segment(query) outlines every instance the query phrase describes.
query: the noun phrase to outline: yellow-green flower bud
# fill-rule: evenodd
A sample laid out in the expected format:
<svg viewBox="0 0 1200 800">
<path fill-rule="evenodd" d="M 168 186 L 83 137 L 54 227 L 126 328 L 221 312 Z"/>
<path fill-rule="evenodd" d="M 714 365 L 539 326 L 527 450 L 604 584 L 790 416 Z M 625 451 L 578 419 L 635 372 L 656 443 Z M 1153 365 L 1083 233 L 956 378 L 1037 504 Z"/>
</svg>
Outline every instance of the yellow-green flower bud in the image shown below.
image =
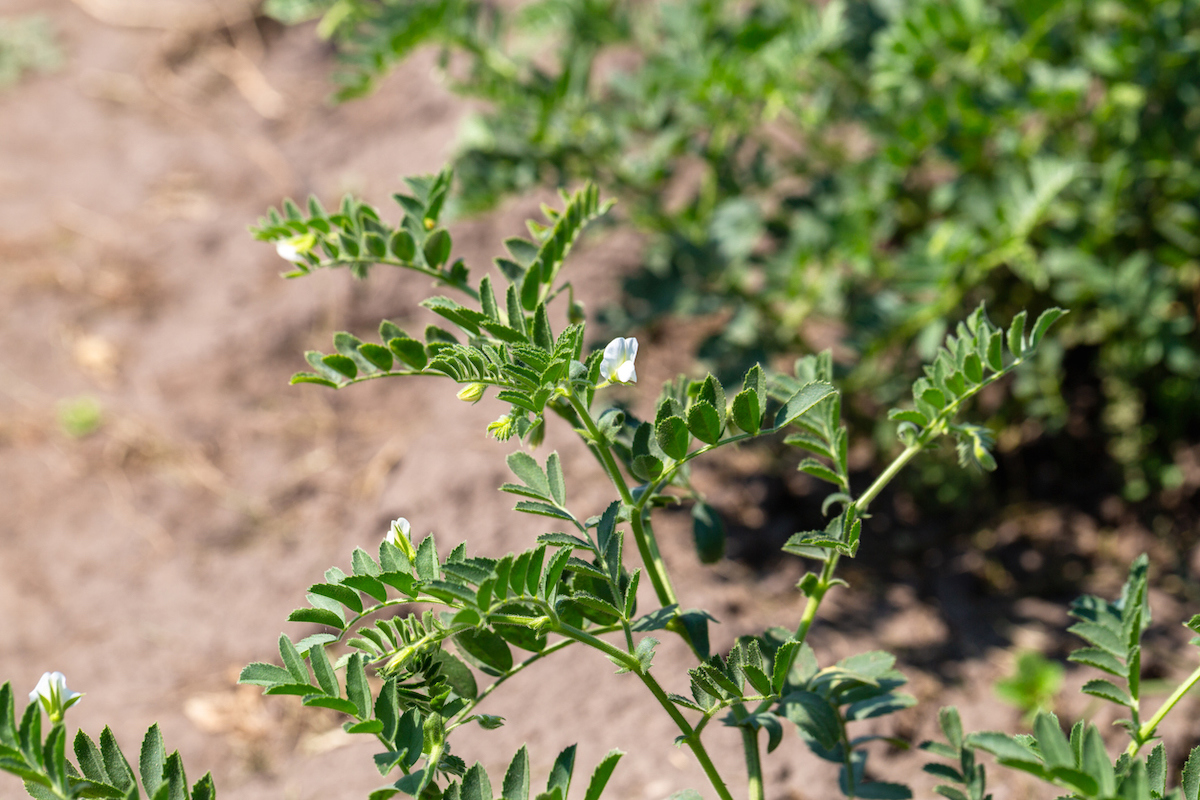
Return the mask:
<svg viewBox="0 0 1200 800">
<path fill-rule="evenodd" d="M 485 383 L 471 383 L 465 386 L 457 393 L 457 397 L 461 400 L 472 403 L 478 402 L 483 396 L 487 387 Z"/>
</svg>

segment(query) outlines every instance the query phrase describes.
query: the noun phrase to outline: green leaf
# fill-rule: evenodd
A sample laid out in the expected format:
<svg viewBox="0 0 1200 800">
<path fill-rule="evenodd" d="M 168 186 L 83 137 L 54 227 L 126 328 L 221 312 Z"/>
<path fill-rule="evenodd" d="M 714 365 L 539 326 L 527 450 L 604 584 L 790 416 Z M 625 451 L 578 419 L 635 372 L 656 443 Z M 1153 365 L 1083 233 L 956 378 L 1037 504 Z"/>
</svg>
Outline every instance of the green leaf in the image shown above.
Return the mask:
<svg viewBox="0 0 1200 800">
<path fill-rule="evenodd" d="M 116 743 L 115 736 L 107 725 L 101 732 L 100 741 L 100 747 L 106 771 L 112 784 L 123 791 L 127 791 L 135 786 L 135 778 L 133 770 Z"/>
<path fill-rule="evenodd" d="M 329 598 L 349 608 L 357 614 L 361 613 L 363 609 L 361 598 L 354 590 L 346 586 L 322 583 L 310 586 L 308 590 L 314 594 Z"/>
<path fill-rule="evenodd" d="M 780 428 L 790 424 L 813 408 L 819 402 L 836 393 L 836 389 L 830 384 L 822 382 L 814 382 L 806 385 L 797 391 L 776 414 L 774 428 Z"/>
<path fill-rule="evenodd" d="M 561 507 L 565 507 L 565 482 L 560 460 L 557 452 L 552 452 L 547 460 L 546 471 L 550 492 L 555 504 Z"/>
<path fill-rule="evenodd" d="M 800 462 L 797 468 L 800 471 L 827 482 L 831 483 L 840 488 L 845 488 L 845 484 L 842 479 L 834 470 L 815 459 L 807 458 Z"/>
<path fill-rule="evenodd" d="M 503 800 L 528 800 L 530 788 L 530 769 L 528 753 L 526 747 L 522 746 L 515 755 L 510 763 L 504 777 L 502 793 Z M 490 796 L 487 800 L 491 800 Z"/>
<path fill-rule="evenodd" d="M 553 766 L 548 779 L 547 792 L 552 793 L 558 790 L 562 799 L 567 797 L 572 776 L 576 751 L 576 745 L 571 745 L 560 752 Z"/>
<path fill-rule="evenodd" d="M 962 749 L 963 739 L 963 729 L 960 715 L 956 707 L 943 707 L 939 712 L 939 724 L 950 745 L 957 750 Z"/>
<path fill-rule="evenodd" d="M 411 263 L 415 257 L 416 249 L 414 238 L 410 232 L 401 228 L 392 235 L 388 244 L 388 248 L 397 260 L 404 262 Z"/>
<path fill-rule="evenodd" d="M 283 683 L 287 684 L 294 683 L 296 680 L 288 670 L 271 664 L 255 662 L 243 667 L 238 680 L 240 684 L 249 684 L 267 687 L 277 684 Z M 307 681 L 307 674 L 303 680 Z"/>
<path fill-rule="evenodd" d="M 1200 800 L 1200 745 L 1191 750 L 1182 771 L 1181 778 L 1181 786 L 1184 800 Z"/>
<path fill-rule="evenodd" d="M 719 440 L 723 426 L 721 418 L 716 409 L 707 402 L 698 401 L 688 409 L 687 422 L 688 431 L 699 440 L 707 444 L 714 444 Z"/>
<path fill-rule="evenodd" d="M 1135 703 L 1127 693 L 1108 680 L 1102 679 L 1093 679 L 1083 685 L 1081 692 L 1094 696 L 1131 708 L 1135 707 Z"/>
<path fill-rule="evenodd" d="M 103 757 L 99 749 L 93 741 L 81 728 L 74 738 L 73 748 L 79 767 L 84 777 L 89 780 L 101 783 L 111 783 L 105 767 Z"/>
<path fill-rule="evenodd" d="M 551 486 L 546 474 L 531 455 L 522 451 L 515 451 L 506 458 L 510 470 L 530 488 L 541 497 L 550 500 L 552 496 Z"/>
<path fill-rule="evenodd" d="M 979 748 L 991 753 L 1000 759 L 1016 763 L 1041 764 L 1041 759 L 1032 749 L 1008 734 L 984 731 L 973 733 L 966 737 L 966 744 L 971 747 Z"/>
<path fill-rule="evenodd" d="M 1091 723 L 1084 734 L 1083 747 L 1083 755 L 1081 766 L 1084 772 L 1098 782 L 1100 795 L 1106 797 L 1113 795 L 1116 789 L 1116 783 L 1114 771 L 1104 746 L 1102 738 L 1097 727 Z"/>
<path fill-rule="evenodd" d="M 321 608 L 301 608 L 293 611 L 288 617 L 288 621 L 312 623 L 324 625 L 342 630 L 345 626 L 345 622 L 335 613 L 329 610 Z"/>
<path fill-rule="evenodd" d="M 1126 673 L 1125 667 L 1120 660 L 1107 651 L 1096 648 L 1079 648 L 1068 655 L 1068 660 L 1091 666 L 1119 677 L 1124 677 Z"/>
<path fill-rule="evenodd" d="M 166 800 L 188 800 L 186 775 L 180 754 L 176 751 L 167 758 L 164 771 L 167 787 Z"/>
<path fill-rule="evenodd" d="M 450 235 L 445 229 L 439 228 L 430 233 L 424 244 L 423 251 L 427 263 L 430 267 L 437 268 L 443 266 L 449 260 L 452 244 Z"/>
<path fill-rule="evenodd" d="M 698 502 L 693 506 L 692 513 L 694 542 L 701 562 L 707 564 L 716 563 L 724 557 L 726 546 L 726 531 L 725 526 L 720 516 L 714 508 L 704 502 Z"/>
<path fill-rule="evenodd" d="M 494 632 L 486 629 L 466 630 L 453 638 L 463 653 L 475 661 L 492 674 L 503 674 L 511 670 L 513 663 L 512 653 L 507 643 Z"/>
<path fill-rule="evenodd" d="M 1045 334 L 1054 323 L 1060 318 L 1067 313 L 1064 309 L 1055 307 L 1044 311 L 1038 318 L 1035 323 L 1029 338 L 1029 348 L 1036 350 Z"/>
<path fill-rule="evenodd" d="M 309 649 L 309 658 L 315 678 L 325 694 L 335 697 L 340 696 L 340 688 L 335 674 L 325 653 L 323 645 Z"/>
<path fill-rule="evenodd" d="M 416 370 L 424 370 L 428 363 L 425 345 L 417 340 L 405 337 L 397 337 L 389 340 L 387 344 L 392 353 L 409 367 Z"/>
<path fill-rule="evenodd" d="M 759 399 L 757 393 L 753 390 L 743 390 L 734 397 L 732 408 L 732 418 L 738 428 L 748 433 L 757 434 L 761 427 L 762 418 Z"/>
<path fill-rule="evenodd" d="M 156 723 L 147 730 L 140 750 L 139 768 L 142 784 L 149 796 L 153 797 L 160 787 L 164 785 L 164 769 L 166 761 L 166 755 L 161 733 Z"/>
<path fill-rule="evenodd" d="M 346 672 L 346 690 L 347 696 L 357 709 L 355 715 L 360 719 L 369 719 L 373 705 L 371 693 L 367 680 L 362 653 L 354 653 L 347 663 Z"/>
<path fill-rule="evenodd" d="M 1147 759 L 1147 780 L 1153 797 L 1162 798 L 1166 793 L 1167 762 L 1164 745 L 1160 742 L 1153 749 Z"/>
<path fill-rule="evenodd" d="M 604 789 L 617 763 L 624 754 L 622 751 L 614 749 L 606 755 L 592 773 L 585 795 L 584 800 L 599 800 Z M 512 800 L 506 796 L 505 800 Z"/>
<path fill-rule="evenodd" d="M 480 764 L 476 764 L 468 770 L 462 781 L 461 796 L 463 800 L 493 800 L 492 788 L 486 772 Z"/>
<path fill-rule="evenodd" d="M 193 785 L 191 792 L 191 800 L 216 800 L 216 792 L 215 787 L 211 773 L 207 773 Z"/>
<path fill-rule="evenodd" d="M 1074 756 L 1067 738 L 1062 731 L 1057 718 L 1053 713 L 1043 711 L 1038 714 L 1034 723 L 1034 730 L 1044 762 L 1048 768 L 1067 767 L 1072 768 L 1076 766 Z"/>
<path fill-rule="evenodd" d="M 681 417 L 673 415 L 659 417 L 655 424 L 655 434 L 657 442 L 664 453 L 673 459 L 681 461 L 687 454 L 690 441 L 690 436 L 687 423 Z"/>
<path fill-rule="evenodd" d="M 1118 633 L 1106 626 L 1095 622 L 1085 621 L 1073 624 L 1067 631 L 1073 633 L 1105 651 L 1116 658 L 1123 658 L 1127 652 L 1127 646 Z"/>
<path fill-rule="evenodd" d="M 782 698 L 780 703 L 787 718 L 795 724 L 827 750 L 833 749 L 840 739 L 840 725 L 837 712 L 824 697 L 810 691 L 795 691 Z"/>
<path fill-rule="evenodd" d="M 526 501 L 518 501 L 514 507 L 517 511 L 571 521 L 573 521 L 573 517 L 569 513 L 549 504 L 532 501 Z"/>
<path fill-rule="evenodd" d="M 726 399 L 723 387 L 719 380 L 710 373 L 706 377 L 700 389 L 697 400 L 710 404 L 717 412 L 721 427 L 724 428 L 727 409 Z"/>
<path fill-rule="evenodd" d="M 1026 322 L 1026 311 L 1021 311 L 1012 319 L 1010 327 L 1007 334 L 1007 341 L 1009 349 L 1015 357 L 1020 358 L 1024 355 L 1025 349 L 1025 345 L 1024 330 Z"/>
<path fill-rule="evenodd" d="M 351 358 L 340 354 L 329 354 L 321 357 L 321 363 L 338 373 L 348 378 L 353 379 L 357 376 L 358 370 L 357 366 Z"/>
</svg>

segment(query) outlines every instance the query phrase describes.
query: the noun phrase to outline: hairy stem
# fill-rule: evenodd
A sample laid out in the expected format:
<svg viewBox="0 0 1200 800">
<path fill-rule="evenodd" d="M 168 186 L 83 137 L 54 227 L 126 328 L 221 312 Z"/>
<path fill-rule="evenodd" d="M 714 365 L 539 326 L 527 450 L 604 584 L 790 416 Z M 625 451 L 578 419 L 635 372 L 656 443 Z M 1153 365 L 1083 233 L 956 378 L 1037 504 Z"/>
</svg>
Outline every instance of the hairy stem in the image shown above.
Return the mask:
<svg viewBox="0 0 1200 800">
<path fill-rule="evenodd" d="M 697 759 L 721 800 L 732 800 L 731 794 L 712 761 L 698 734 L 693 728 L 649 672 L 638 671 L 637 674 L 676 724 L 682 733 L 685 741 Z"/>
<path fill-rule="evenodd" d="M 590 446 L 625 504 L 631 508 L 631 526 L 636 544 L 658 599 L 663 606 L 676 603 L 675 594 L 652 532 L 641 517 L 641 510 L 635 503 L 628 485 L 609 448 L 600 444 L 602 437 L 585 404 L 572 393 L 569 400 L 593 442 Z"/>
<path fill-rule="evenodd" d="M 765 800 L 761 760 L 758 747 L 758 730 L 748 727 L 742 727 L 741 731 L 748 778 L 748 800 Z"/>
<path fill-rule="evenodd" d="M 555 627 L 559 633 L 601 651 L 622 668 L 637 675 L 680 729 L 686 742 L 701 765 L 713 786 L 722 800 L 732 800 L 732 796 L 695 731 L 655 679 L 643 667 L 633 654 L 620 649 L 610 643 L 587 632 L 558 621 Z"/>
</svg>

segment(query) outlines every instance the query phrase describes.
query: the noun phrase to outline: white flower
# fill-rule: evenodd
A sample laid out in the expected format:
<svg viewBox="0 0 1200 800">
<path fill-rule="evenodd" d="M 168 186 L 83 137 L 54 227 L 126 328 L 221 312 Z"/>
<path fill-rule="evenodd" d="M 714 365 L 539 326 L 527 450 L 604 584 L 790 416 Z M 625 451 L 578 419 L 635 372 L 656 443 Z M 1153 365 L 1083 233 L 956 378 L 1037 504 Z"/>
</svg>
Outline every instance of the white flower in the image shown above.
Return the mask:
<svg viewBox="0 0 1200 800">
<path fill-rule="evenodd" d="M 71 691 L 67 686 L 64 674 L 56 671 L 44 673 L 29 696 L 30 703 L 40 701 L 41 705 L 46 711 L 52 722 L 57 723 L 61 721 L 64 712 L 83 697 L 81 693 Z"/>
<path fill-rule="evenodd" d="M 612 340 L 605 348 L 600 367 L 600 375 L 605 383 L 618 383 L 625 384 L 636 383 L 637 379 L 635 368 L 635 360 L 638 348 L 637 338 L 623 338 L 619 337 Z"/>
<path fill-rule="evenodd" d="M 278 255 L 286 261 L 299 264 L 307 263 L 307 255 L 316 244 L 316 236 L 310 232 L 306 234 L 294 236 L 288 239 L 277 241 L 276 248 Z"/>
<path fill-rule="evenodd" d="M 386 541 L 391 544 L 396 546 L 400 546 L 398 537 L 402 535 L 406 541 L 410 541 L 411 527 L 409 521 L 405 518 L 398 518 L 392 522 L 391 526 L 386 536 Z"/>
</svg>

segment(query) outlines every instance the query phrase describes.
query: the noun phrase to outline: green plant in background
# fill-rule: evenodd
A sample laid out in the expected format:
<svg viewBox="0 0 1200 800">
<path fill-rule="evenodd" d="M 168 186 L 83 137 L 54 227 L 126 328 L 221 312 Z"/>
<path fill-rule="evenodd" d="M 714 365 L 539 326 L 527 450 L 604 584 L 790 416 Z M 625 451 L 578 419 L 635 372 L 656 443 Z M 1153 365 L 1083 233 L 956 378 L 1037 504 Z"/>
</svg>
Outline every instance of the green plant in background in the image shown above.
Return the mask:
<svg viewBox="0 0 1200 800">
<path fill-rule="evenodd" d="M 1062 685 L 1065 671 L 1062 665 L 1041 655 L 1035 651 L 1022 651 L 1016 657 L 1013 674 L 995 683 L 995 691 L 999 698 L 1023 711 L 1026 721 L 1032 721 L 1040 711 L 1053 711 L 1054 701 Z"/>
<path fill-rule="evenodd" d="M 59 68 L 63 60 L 63 55 L 55 39 L 53 30 L 48 20 L 41 16 L 34 15 L 22 17 L 0 17 L 0 90 L 18 82 L 25 74 L 49 72 Z"/>
<path fill-rule="evenodd" d="M 585 351 L 585 326 L 561 270 L 585 227 L 610 209 L 591 184 L 563 199 L 563 207 L 529 223 L 530 238 L 510 237 L 496 274 L 474 279 L 440 221 L 451 182 L 447 172 L 408 181 L 410 193 L 394 196 L 403 213 L 397 225 L 352 197 L 330 213 L 314 198 L 303 208 L 290 200 L 261 220 L 254 233 L 288 261 L 292 278 L 340 266 L 363 278 L 378 264 L 412 270 L 460 297 L 431 296 L 420 304 L 445 321 L 413 336 L 384 319 L 376 343 L 347 332 L 334 334 L 334 352 L 305 354 L 312 371 L 297 373 L 292 382 L 338 388 L 380 378 L 426 376 L 451 380 L 470 403 L 492 395 L 504 413 L 487 428 L 497 441 L 536 446 L 556 419 L 570 426 L 597 459 L 615 496 L 607 506 L 582 509 L 572 502 L 559 454 L 536 457 L 520 446 L 506 457 L 514 479 L 498 488 L 517 497 L 515 511 L 550 519 L 551 528 L 519 552 L 496 559 L 469 553 L 465 542 L 445 551 L 431 534 L 418 541 L 408 520 L 396 519 L 374 553 L 355 548 L 347 570 L 331 566 L 288 620 L 321 629 L 297 640 L 284 633 L 278 640 L 279 664 L 258 661 L 243 668 L 240 681 L 344 715 L 346 732 L 376 738 L 375 768 L 390 782 L 369 795 L 374 800 L 406 795 L 428 800 L 493 800 L 497 784 L 504 800 L 528 800 L 533 782 L 527 750 L 520 747 L 502 778 L 452 752 L 453 733 L 467 724 L 496 730 L 505 720 L 486 713 L 486 700 L 515 675 L 572 646 L 588 647 L 612 662 L 619 678 L 643 685 L 645 705 L 668 715 L 720 798 L 732 800 L 731 778 L 717 769 L 709 748 L 740 748 L 745 758 L 745 796 L 765 798 L 763 760 L 781 748 L 789 727 L 813 753 L 837 766 L 841 790 L 848 798 L 909 798 L 908 787 L 867 770 L 869 743 L 882 739 L 900 747 L 908 744 L 858 724 L 915 705 L 891 654 L 874 650 L 827 663 L 807 639 L 823 600 L 838 585 L 837 566 L 863 546 L 862 522 L 878 495 L 910 461 L 946 436 L 955 440 L 964 465 L 993 467 L 988 431 L 958 419 L 976 395 L 1034 357 L 1062 310 L 1050 309 L 1030 323 L 1021 311 L 1003 331 L 979 307 L 946 338 L 911 389 L 912 401 L 889 413 L 903 450 L 867 488 L 856 492 L 848 476 L 848 434 L 828 352 L 799 359 L 792 374 L 775 374 L 755 364 L 731 387 L 709 374 L 702 380 L 678 379 L 664 386 L 650 421 L 604 402 L 610 384 L 636 384 L 637 340 L 618 338 L 601 350 Z M 787 431 L 786 442 L 809 453 L 800 469 L 831 485 L 819 527 L 793 535 L 783 548 L 813 566 L 797 586 L 806 601 L 796 618 L 714 653 L 708 636 L 709 611 L 686 608 L 690 586 L 677 586 L 658 548 L 653 519 L 661 507 L 691 502 L 700 559 L 718 560 L 724 539 L 719 518 L 690 480 L 690 465 L 715 449 Z M 1138 759 L 1162 719 L 1200 678 L 1200 668 L 1144 723 L 1140 707 L 1141 636 L 1150 622 L 1146 593 L 1147 559 L 1135 563 L 1120 601 L 1085 597 L 1073 604 L 1074 632 L 1091 644 L 1070 657 L 1118 678 L 1091 680 L 1082 690 L 1128 708 L 1129 749 L 1113 764 L 1095 727 L 1077 723 L 1068 740 L 1050 713 L 1035 718 L 1035 737 L 963 732 L 955 711 L 943 710 L 942 725 L 949 742 L 924 745 L 962 768 L 931 764 L 927 769 L 952 783 L 938 789 L 946 797 L 983 798 L 986 777 L 976 750 L 1083 798 L 1199 797 L 1200 757 L 1192 751 L 1180 791 L 1167 795 L 1164 748 Z M 59 674 L 46 674 L 17 724 L 9 685 L 0 690 L 0 768 L 21 778 L 34 798 L 140 797 L 136 776 L 107 728 L 98 748 L 84 732 L 75 734 L 75 763 L 66 759 L 64 713 L 79 697 Z M 189 789 L 178 753 L 167 756 L 155 726 L 143 741 L 137 776 L 152 800 L 198 800 L 215 796 L 209 775 Z M 696 659 L 685 674 L 666 674 L 653 663 L 660 636 L 679 636 Z M 575 766 L 574 747 L 559 754 L 539 800 L 566 800 Z M 599 799 L 622 753 L 613 750 L 594 768 L 584 799 Z M 714 721 L 734 730 L 738 745 L 709 730 Z M 43 707 L 52 721 L 47 735 L 40 729 Z"/>
<path fill-rule="evenodd" d="M 1178 483 L 1171 446 L 1194 438 L 1199 419 L 1193 398 L 1200 367 L 1194 312 L 1200 288 L 1200 171 L 1195 167 L 1200 119 L 1200 2 L 1046 0 L 848 0 L 818 5 L 781 0 L 729 1 L 538 0 L 510 8 L 473 0 L 269 0 L 265 10 L 288 24 L 320 16 L 320 32 L 341 47 L 340 98 L 359 96 L 419 45 L 441 46 L 456 89 L 489 104 L 464 130 L 458 157 L 458 207 L 474 211 L 540 184 L 592 179 L 622 198 L 628 221 L 650 235 L 641 270 L 628 280 L 622 309 L 609 316 L 617 329 L 674 314 L 722 312 L 727 320 L 699 353 L 726 376 L 774 353 L 810 348 L 808 321 L 836 321 L 854 360 L 845 384 L 890 405 L 904 392 L 904 372 L 889 365 L 929 359 L 957 311 L 987 298 L 1000 313 L 1063 304 L 1077 311 L 1056 342 L 1014 389 L 1027 414 L 1063 419 L 1056 383 L 1065 350 L 1078 347 L 1098 380 L 1109 453 L 1125 470 L 1127 496 L 1139 500 L 1156 487 Z"/>
<path fill-rule="evenodd" d="M 60 429 L 69 437 L 78 439 L 86 437 L 100 428 L 104 420 L 103 408 L 97 399 L 87 395 L 61 400 L 57 406 L 57 416 Z"/>
<path fill-rule="evenodd" d="M 1164 745 L 1159 742 L 1144 760 L 1138 757 L 1141 750 L 1156 738 L 1157 725 L 1200 680 L 1200 668 L 1190 674 L 1146 722 L 1141 720 L 1141 639 L 1150 622 L 1147 582 L 1148 560 L 1145 554 L 1134 561 L 1119 599 L 1114 603 L 1095 596 L 1083 596 L 1072 604 L 1071 615 L 1079 620 L 1069 630 L 1089 644 L 1069 654 L 1072 661 L 1093 667 L 1116 678 L 1124 687 L 1103 677 L 1087 681 L 1081 691 L 1118 706 L 1130 716 L 1117 722 L 1128 734 L 1129 745 L 1114 762 L 1107 753 L 1098 726 L 1079 720 L 1066 736 L 1053 712 L 1039 711 L 1033 723 L 1033 734 L 1012 736 L 997 732 L 964 733 L 955 708 L 942 709 L 940 722 L 948 743 L 925 743 L 926 750 L 957 763 L 960 768 L 931 763 L 925 770 L 952 783 L 938 787 L 938 793 L 953 800 L 984 800 L 985 773 L 975 759 L 976 750 L 991 753 L 1001 766 L 1026 772 L 1069 793 L 1070 798 L 1169 798 L 1189 800 L 1200 792 L 1200 747 L 1193 749 L 1182 771 L 1180 787 L 1166 791 L 1169 764 Z M 1200 614 L 1185 623 L 1189 629 L 1200 634 Z M 1199 636 L 1191 644 L 1200 644 Z"/>
</svg>

